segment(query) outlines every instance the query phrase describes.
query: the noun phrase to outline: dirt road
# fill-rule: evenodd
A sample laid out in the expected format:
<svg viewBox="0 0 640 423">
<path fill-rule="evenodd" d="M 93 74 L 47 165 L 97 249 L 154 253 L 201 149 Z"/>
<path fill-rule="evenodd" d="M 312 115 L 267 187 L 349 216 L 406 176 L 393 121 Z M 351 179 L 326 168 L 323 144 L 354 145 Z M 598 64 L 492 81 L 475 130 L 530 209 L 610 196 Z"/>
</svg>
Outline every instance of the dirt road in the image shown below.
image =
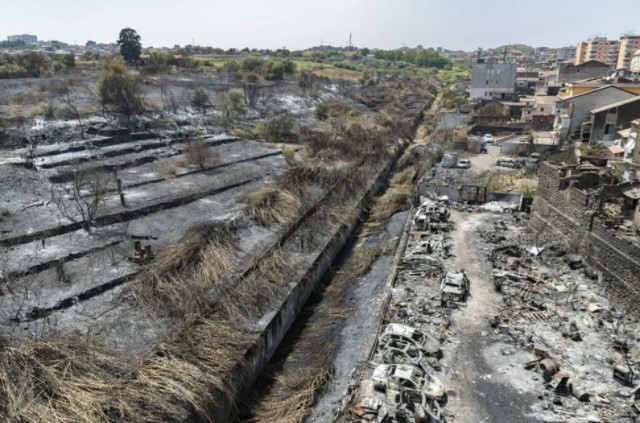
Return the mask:
<svg viewBox="0 0 640 423">
<path fill-rule="evenodd" d="M 448 368 L 452 370 L 446 383 L 449 393 L 449 408 L 454 411 L 456 423 L 517 423 L 535 422 L 536 420 L 526 415 L 534 398 L 524 393 L 507 379 L 520 377 L 517 356 L 503 357 L 504 352 L 509 346 L 503 343 L 498 335 L 493 334 L 489 322 L 500 299 L 493 287 L 491 276 L 491 267 L 483 249 L 483 243 L 477 234 L 477 228 L 500 218 L 499 215 L 480 213 L 465 213 L 453 212 L 451 217 L 457 227 L 452 235 L 454 257 L 447 263 L 450 268 L 465 269 L 471 284 L 471 293 L 465 305 L 453 313 L 451 333 L 456 335 L 456 340 L 445 349 L 445 358 Z"/>
</svg>

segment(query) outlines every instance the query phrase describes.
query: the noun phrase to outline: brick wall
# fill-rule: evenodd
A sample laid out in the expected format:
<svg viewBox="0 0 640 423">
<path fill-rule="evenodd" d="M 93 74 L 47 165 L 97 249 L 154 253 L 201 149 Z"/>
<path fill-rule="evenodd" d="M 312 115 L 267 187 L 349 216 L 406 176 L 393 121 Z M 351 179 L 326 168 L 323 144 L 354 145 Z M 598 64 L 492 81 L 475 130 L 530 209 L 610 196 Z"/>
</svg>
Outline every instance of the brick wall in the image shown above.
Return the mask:
<svg viewBox="0 0 640 423">
<path fill-rule="evenodd" d="M 586 263 L 599 270 L 612 285 L 615 290 L 640 297 L 640 245 L 637 240 L 626 239 L 613 229 L 608 228 L 596 213 L 596 205 L 599 201 L 597 194 L 578 187 L 579 183 L 570 175 L 572 167 L 555 166 L 545 162 L 540 165 L 538 173 L 539 183 L 536 197 L 533 204 L 530 226 L 536 230 L 552 231 L 560 239 L 567 242 L 571 248 L 582 255 Z"/>
</svg>

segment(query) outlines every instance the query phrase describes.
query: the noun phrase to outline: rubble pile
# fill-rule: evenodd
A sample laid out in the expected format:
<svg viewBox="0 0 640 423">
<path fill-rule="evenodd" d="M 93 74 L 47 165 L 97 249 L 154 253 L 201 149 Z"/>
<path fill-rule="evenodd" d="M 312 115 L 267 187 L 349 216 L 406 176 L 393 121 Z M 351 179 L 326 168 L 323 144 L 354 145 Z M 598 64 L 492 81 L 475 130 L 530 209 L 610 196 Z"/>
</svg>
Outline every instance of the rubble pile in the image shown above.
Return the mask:
<svg viewBox="0 0 640 423">
<path fill-rule="evenodd" d="M 595 280 L 589 267 L 579 256 L 568 253 L 566 248 L 553 242 L 541 242 L 534 233 L 524 233 L 515 220 L 519 217 L 505 215 L 505 220 L 479 231 L 480 236 L 491 246 L 485 249 L 492 266 L 492 273 L 495 289 L 500 292 L 502 302 L 490 323 L 495 336 L 501 336 L 501 342 L 511 346 L 502 350 L 503 355 L 515 354 L 515 348 L 530 354 L 530 361 L 521 363 L 536 383 L 532 385 L 539 401 L 533 405 L 533 411 L 543 422 L 631 422 L 640 420 L 640 391 L 633 378 L 640 368 L 640 351 L 637 344 L 640 327 L 636 318 L 625 310 L 618 309 L 608 296 L 607 282 Z"/>
</svg>

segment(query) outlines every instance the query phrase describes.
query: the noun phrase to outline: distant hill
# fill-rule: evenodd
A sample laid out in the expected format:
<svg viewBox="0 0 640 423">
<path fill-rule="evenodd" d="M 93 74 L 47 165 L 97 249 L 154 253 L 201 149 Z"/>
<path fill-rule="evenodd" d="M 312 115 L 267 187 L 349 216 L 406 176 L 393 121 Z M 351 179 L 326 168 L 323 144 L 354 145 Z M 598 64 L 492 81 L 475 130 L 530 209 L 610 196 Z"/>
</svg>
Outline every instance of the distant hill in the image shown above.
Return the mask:
<svg viewBox="0 0 640 423">
<path fill-rule="evenodd" d="M 505 45 L 495 48 L 484 50 L 490 54 L 499 54 L 503 53 L 506 47 L 508 54 L 531 55 L 535 54 L 535 48 L 527 45 L 521 44 L 508 44 L 510 45 Z"/>
</svg>

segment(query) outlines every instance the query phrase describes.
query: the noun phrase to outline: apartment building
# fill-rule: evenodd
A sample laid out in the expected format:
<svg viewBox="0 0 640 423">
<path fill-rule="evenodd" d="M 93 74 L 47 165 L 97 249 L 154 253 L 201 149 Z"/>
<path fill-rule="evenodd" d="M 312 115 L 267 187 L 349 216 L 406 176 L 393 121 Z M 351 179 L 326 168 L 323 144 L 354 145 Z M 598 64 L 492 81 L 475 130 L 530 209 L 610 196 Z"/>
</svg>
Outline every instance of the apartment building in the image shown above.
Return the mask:
<svg viewBox="0 0 640 423">
<path fill-rule="evenodd" d="M 633 56 L 636 51 L 640 50 L 640 36 L 624 36 L 620 38 L 619 46 L 619 50 L 616 68 L 619 69 L 630 69 Z"/>
<path fill-rule="evenodd" d="M 612 67 L 617 67 L 619 48 L 620 41 L 615 40 L 608 40 L 605 38 L 593 38 L 578 44 L 576 54 L 576 64 L 578 65 L 590 61 L 596 61 L 608 64 Z"/>
<path fill-rule="evenodd" d="M 631 72 L 640 73 L 640 49 L 633 54 L 630 65 L 630 70 Z"/>
<path fill-rule="evenodd" d="M 576 54 L 575 64 L 577 65 L 593 60 L 607 64 L 614 69 L 628 69 L 630 68 L 634 53 L 640 49 L 640 36 L 626 35 L 617 40 L 609 40 L 605 38 L 593 38 L 578 44 Z"/>
<path fill-rule="evenodd" d="M 22 41 L 26 44 L 33 44 L 37 42 L 37 36 L 28 34 L 22 34 L 18 35 L 9 35 L 7 38 L 8 41 Z"/>
<path fill-rule="evenodd" d="M 508 100 L 514 97 L 517 67 L 517 63 L 498 63 L 491 59 L 485 63 L 477 63 L 473 65 L 471 82 L 470 95 L 470 99 L 485 99 Z"/>
</svg>

